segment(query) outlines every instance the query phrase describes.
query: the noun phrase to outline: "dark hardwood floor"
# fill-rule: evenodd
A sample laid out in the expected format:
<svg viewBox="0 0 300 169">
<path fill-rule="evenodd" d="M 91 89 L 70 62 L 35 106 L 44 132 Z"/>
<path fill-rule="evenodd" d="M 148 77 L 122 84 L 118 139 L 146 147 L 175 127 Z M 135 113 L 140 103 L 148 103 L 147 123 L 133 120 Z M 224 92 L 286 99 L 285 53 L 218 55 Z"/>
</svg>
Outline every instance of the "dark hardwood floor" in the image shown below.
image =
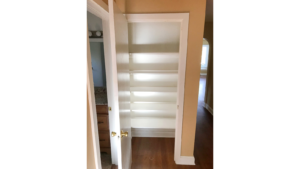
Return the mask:
<svg viewBox="0 0 300 169">
<path fill-rule="evenodd" d="M 174 159 L 174 138 L 142 138 L 132 137 L 132 169 L 213 169 L 213 117 L 206 109 L 202 107 L 200 103 L 203 100 L 199 99 L 198 103 L 197 116 L 196 132 L 194 153 L 195 161 L 196 165 L 192 166 L 184 165 L 176 165 Z"/>
<path fill-rule="evenodd" d="M 111 169 L 118 169 L 118 166 L 114 164 L 111 166 Z"/>
</svg>

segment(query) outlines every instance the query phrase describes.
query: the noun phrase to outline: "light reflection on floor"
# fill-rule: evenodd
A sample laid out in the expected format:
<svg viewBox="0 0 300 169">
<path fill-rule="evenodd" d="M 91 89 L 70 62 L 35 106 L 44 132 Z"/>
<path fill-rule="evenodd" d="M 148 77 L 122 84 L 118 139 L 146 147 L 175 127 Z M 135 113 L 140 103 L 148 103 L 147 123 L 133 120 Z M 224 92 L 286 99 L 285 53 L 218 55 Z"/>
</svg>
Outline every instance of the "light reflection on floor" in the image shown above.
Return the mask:
<svg viewBox="0 0 300 169">
<path fill-rule="evenodd" d="M 199 105 L 199 104 L 204 105 L 205 90 L 206 86 L 206 76 L 200 76 L 199 85 L 198 101 L 198 107 Z"/>
</svg>

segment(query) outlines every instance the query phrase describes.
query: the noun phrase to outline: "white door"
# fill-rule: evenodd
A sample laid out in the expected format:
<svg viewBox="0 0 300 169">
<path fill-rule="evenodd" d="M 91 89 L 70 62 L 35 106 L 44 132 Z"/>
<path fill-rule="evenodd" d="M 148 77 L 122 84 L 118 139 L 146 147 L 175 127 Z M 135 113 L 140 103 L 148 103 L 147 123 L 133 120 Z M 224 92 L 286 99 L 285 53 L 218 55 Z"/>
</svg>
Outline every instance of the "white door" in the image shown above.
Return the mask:
<svg viewBox="0 0 300 169">
<path fill-rule="evenodd" d="M 127 169 L 131 168 L 131 126 L 130 103 L 130 86 L 129 63 L 128 36 L 128 23 L 126 19 L 113 0 L 109 0 L 109 23 L 110 41 L 112 65 L 113 84 L 114 90 L 119 92 L 114 92 L 114 97 L 115 106 L 116 110 L 111 112 L 114 113 L 113 119 L 114 123 L 111 130 L 112 131 L 116 132 L 116 136 L 110 138 L 112 142 L 117 148 L 118 164 L 118 169 Z"/>
</svg>

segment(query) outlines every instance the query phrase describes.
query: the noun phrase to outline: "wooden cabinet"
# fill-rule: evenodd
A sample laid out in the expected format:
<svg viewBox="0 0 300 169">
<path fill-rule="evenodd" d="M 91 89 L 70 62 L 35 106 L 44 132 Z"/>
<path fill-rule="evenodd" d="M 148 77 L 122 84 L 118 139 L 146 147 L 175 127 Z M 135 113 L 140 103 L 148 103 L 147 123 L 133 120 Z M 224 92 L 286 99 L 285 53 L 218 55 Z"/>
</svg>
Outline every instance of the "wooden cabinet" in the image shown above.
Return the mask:
<svg viewBox="0 0 300 169">
<path fill-rule="evenodd" d="M 110 148 L 110 137 L 109 132 L 103 131 L 99 131 L 100 144 L 102 148 L 103 147 Z"/>
<path fill-rule="evenodd" d="M 106 105 L 96 105 L 96 110 L 98 114 L 104 114 L 108 115 L 108 106 Z"/>
<path fill-rule="evenodd" d="M 108 115 L 97 114 L 98 124 L 98 130 L 101 130 L 104 131 L 102 130 L 109 131 L 109 126 Z"/>
<path fill-rule="evenodd" d="M 108 110 L 108 106 L 106 105 L 96 105 L 97 114 L 98 128 L 99 137 L 100 147 L 101 152 L 105 152 L 109 154 L 111 153 L 110 142 L 109 124 Z"/>
</svg>

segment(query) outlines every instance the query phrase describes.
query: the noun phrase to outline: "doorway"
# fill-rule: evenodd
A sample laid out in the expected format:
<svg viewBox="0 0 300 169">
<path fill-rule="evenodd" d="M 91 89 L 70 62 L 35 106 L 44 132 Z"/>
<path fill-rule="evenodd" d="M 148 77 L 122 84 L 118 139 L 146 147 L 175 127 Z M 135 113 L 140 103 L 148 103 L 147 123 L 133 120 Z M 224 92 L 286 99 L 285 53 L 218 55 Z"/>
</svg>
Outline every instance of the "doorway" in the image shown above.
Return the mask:
<svg viewBox="0 0 300 169">
<path fill-rule="evenodd" d="M 101 163 L 102 169 L 111 169 L 112 166 L 111 147 L 110 141 L 109 120 L 108 108 L 107 93 L 105 62 L 103 38 L 103 34 L 102 19 L 87 11 L 87 17 L 89 37 L 89 42 L 90 48 L 92 69 L 94 89 L 95 102 L 97 115 L 98 133 L 99 138 L 100 148 Z"/>
<path fill-rule="evenodd" d="M 208 67 L 209 53 L 209 45 L 208 41 L 204 38 L 203 38 L 202 55 L 201 54 L 200 72 L 199 85 L 198 102 L 198 108 L 199 106 L 203 107 L 205 106 L 205 102 L 206 86 L 207 71 Z"/>
<path fill-rule="evenodd" d="M 166 102 L 170 101 L 176 113 L 175 124 L 174 124 L 176 129 L 175 138 L 175 147 L 174 160 L 175 160 L 177 164 L 185 164 L 186 162 L 180 155 L 181 140 L 183 112 L 184 87 L 185 71 L 186 58 L 187 46 L 187 42 L 188 22 L 189 14 L 184 13 L 180 14 L 154 14 L 140 15 L 137 17 L 133 14 L 132 15 L 131 20 L 136 18 L 140 17 L 143 22 L 150 22 L 148 21 L 143 21 L 146 20 L 151 20 L 152 23 L 154 19 L 159 21 L 157 22 L 179 22 L 180 24 L 180 38 L 179 49 L 178 54 L 177 52 L 178 57 L 176 56 L 176 52 L 173 51 L 165 52 L 159 50 L 157 51 L 156 52 L 160 52 L 164 54 L 167 53 L 171 54 L 169 57 L 178 58 L 177 65 L 178 63 L 178 70 L 174 69 L 167 69 L 168 66 L 162 68 L 166 68 L 167 70 L 162 69 L 164 71 L 160 73 L 161 69 L 150 69 L 149 73 L 148 71 L 149 69 L 145 69 L 141 70 L 139 69 L 133 70 L 117 69 L 118 73 L 127 74 L 132 73 L 132 76 L 133 84 L 137 84 L 142 86 L 136 86 L 136 93 L 133 93 L 134 97 L 133 99 L 141 99 L 140 102 L 146 102 L 150 101 L 155 102 L 153 98 L 147 97 L 149 98 L 141 98 L 140 95 L 144 96 L 145 92 L 143 87 L 149 87 L 148 85 L 153 85 L 153 86 L 149 86 L 152 87 L 156 90 L 153 92 L 173 92 L 177 93 L 176 100 L 171 100 L 175 98 L 173 97 L 168 97 L 170 96 L 162 97 L 156 96 L 156 98 L 162 99 L 166 99 Z M 115 44 L 115 38 L 119 37 L 123 37 L 124 33 L 120 36 L 115 36 L 113 32 L 111 35 L 113 35 L 111 39 L 111 44 L 112 46 L 110 51 L 112 56 L 112 60 L 109 62 L 113 65 L 112 66 L 116 66 L 116 64 L 122 63 L 124 62 L 116 62 L 116 58 L 117 60 L 119 55 L 116 55 L 118 49 L 114 49 L 123 46 L 118 46 L 118 44 Z M 156 81 L 151 83 L 146 83 L 142 80 L 146 78 L 146 77 L 151 79 L 152 78 L 156 78 Z M 168 106 L 161 104 L 161 106 L 158 105 L 155 107 L 152 105 L 148 105 L 148 107 L 154 108 L 162 108 L 162 107 L 166 108 L 162 110 L 166 110 Z M 123 157 L 128 157 L 130 156 L 125 156 L 123 155 L 117 158 L 120 165 L 123 164 L 124 158 L 120 158 Z M 89 65 L 89 70 L 87 70 L 87 75 L 89 72 L 89 77 L 92 72 L 92 66 Z M 150 46 L 151 47 L 144 51 L 144 54 L 148 52 L 152 54 L 155 53 L 155 52 L 147 51 L 148 49 L 152 51 L 152 47 Z M 125 93 L 121 89 L 115 88 L 117 89 L 113 91 L 116 91 L 122 94 Z M 148 73 L 157 75 L 159 76 L 144 76 L 145 73 Z M 106 66 L 106 74 L 108 75 L 109 70 L 111 66 Z M 115 125 L 116 129 L 112 131 L 118 131 L 122 127 Z M 112 113 L 114 111 L 118 111 L 119 107 L 114 108 L 112 105 Z M 133 57 L 137 57 L 143 52 L 135 52 L 139 54 L 131 56 Z M 164 88 L 159 88 L 161 87 L 173 87 L 168 90 L 164 90 Z M 88 58 L 89 54 L 87 54 L 87 62 L 91 63 L 91 59 Z M 106 57 L 111 55 L 106 55 L 108 56 L 105 56 L 105 63 L 110 59 Z M 110 77 L 111 76 L 106 76 L 107 80 L 107 83 L 111 82 L 109 81 Z M 108 93 L 107 94 L 108 104 L 109 102 L 109 96 L 113 96 Z M 117 147 L 119 151 L 120 149 L 124 147 L 123 142 L 120 143 L 122 143 L 122 147 Z M 192 159 L 187 162 L 189 163 L 194 164 L 194 163 Z M 112 20 L 114 19 L 112 15 L 108 15 L 111 17 L 108 19 Z M 143 106 L 137 106 L 136 108 L 140 110 L 139 107 L 145 107 L 145 105 Z M 124 99 L 119 96 L 114 99 Z M 106 26 L 104 26 L 104 30 L 108 30 L 109 31 Z M 93 79 L 89 78 L 91 79 L 87 79 L 87 81 L 93 81 Z M 145 47 L 145 45 L 141 43 L 141 47 Z M 173 75 L 171 74 L 177 74 L 177 78 Z M 128 138 L 131 137 L 131 134 L 128 134 Z M 161 47 L 161 45 L 156 45 L 156 47 Z M 97 118 L 96 113 L 93 118 Z M 107 88 L 108 87 L 112 85 L 107 84 Z M 115 119 L 110 116 L 109 119 Z M 113 31 L 113 27 L 109 28 Z M 93 112 L 96 112 L 95 108 L 94 108 Z M 143 113 L 143 111 L 141 111 L 137 113 Z M 165 58 L 162 57 L 161 59 L 166 59 L 167 57 Z M 93 93 L 95 92 L 90 90 L 92 94 Z M 93 138 L 98 137 L 98 133 L 97 135 Z M 108 22 L 105 20 L 103 20 L 103 22 Z M 152 56 L 149 58 L 153 60 Z M 112 86 L 117 84 L 115 82 Z M 122 123 L 122 121 L 120 121 L 120 126 Z M 128 21 L 129 19 L 128 20 L 128 15 L 126 15 Z M 113 71 L 117 71 L 114 68 Z M 161 86 L 155 86 L 157 85 L 163 85 Z M 114 102 L 111 102 L 111 104 L 114 104 Z M 169 113 L 164 111 L 163 113 Z M 113 26 L 110 21 L 111 26 Z M 116 31 L 115 33 L 120 33 Z M 111 38 L 107 37 L 106 38 L 110 39 Z M 154 68 L 156 67 L 154 63 Z M 128 72 L 130 71 L 135 71 L 133 72 Z M 90 104 L 96 104 L 94 103 L 96 102 L 92 103 Z M 175 104 L 175 106 L 173 102 L 177 103 Z M 120 114 L 119 118 L 120 116 L 121 118 L 121 112 Z M 127 111 L 126 109 L 126 113 L 128 114 Z M 104 36 L 104 40 L 105 40 L 105 36 Z M 169 48 L 170 50 L 173 48 Z M 109 65 L 111 64 L 107 64 L 105 65 Z M 117 79 L 118 81 L 119 83 L 119 79 Z M 133 87 L 135 86 L 131 86 L 129 87 Z M 126 96 L 127 98 L 127 94 L 126 92 Z M 111 132 L 112 134 L 113 136 L 113 132 Z M 97 141 L 95 141 L 96 143 L 97 145 Z M 99 152 L 100 148 L 98 148 Z M 105 35 L 105 32 L 103 32 L 104 34 Z M 122 64 L 125 66 L 127 65 Z M 162 83 L 158 82 L 161 81 Z M 111 127 L 114 126 L 113 124 Z M 111 7 L 110 10 L 112 10 Z M 118 26 L 115 27 L 118 28 Z M 164 75 L 164 77 L 161 76 Z M 118 115 L 117 112 L 116 115 Z M 87 38 L 88 40 L 88 35 Z M 105 43 L 104 46 L 105 48 Z M 115 47 L 113 46 L 116 45 Z M 155 58 L 154 61 L 155 63 Z M 117 72 L 112 72 L 115 73 Z M 170 85 L 172 86 L 167 86 Z M 127 92 L 127 87 L 126 90 Z M 142 100 L 145 99 L 147 100 Z M 122 152 L 123 154 L 123 149 Z M 125 161 L 127 160 L 126 158 Z M 122 164 L 121 162 L 122 159 Z"/>
<path fill-rule="evenodd" d="M 128 22 L 129 34 L 130 72 L 131 111 L 132 136 L 136 139 L 147 139 L 147 137 L 158 138 L 175 138 L 174 159 L 177 164 L 185 164 L 194 165 L 193 157 L 188 160 L 184 160 L 185 157 L 181 156 L 181 141 L 184 97 L 184 88 L 186 63 L 188 26 L 189 14 L 185 13 L 174 13 L 170 14 L 127 14 L 126 17 Z M 139 158 L 133 155 L 133 159 Z"/>
</svg>

